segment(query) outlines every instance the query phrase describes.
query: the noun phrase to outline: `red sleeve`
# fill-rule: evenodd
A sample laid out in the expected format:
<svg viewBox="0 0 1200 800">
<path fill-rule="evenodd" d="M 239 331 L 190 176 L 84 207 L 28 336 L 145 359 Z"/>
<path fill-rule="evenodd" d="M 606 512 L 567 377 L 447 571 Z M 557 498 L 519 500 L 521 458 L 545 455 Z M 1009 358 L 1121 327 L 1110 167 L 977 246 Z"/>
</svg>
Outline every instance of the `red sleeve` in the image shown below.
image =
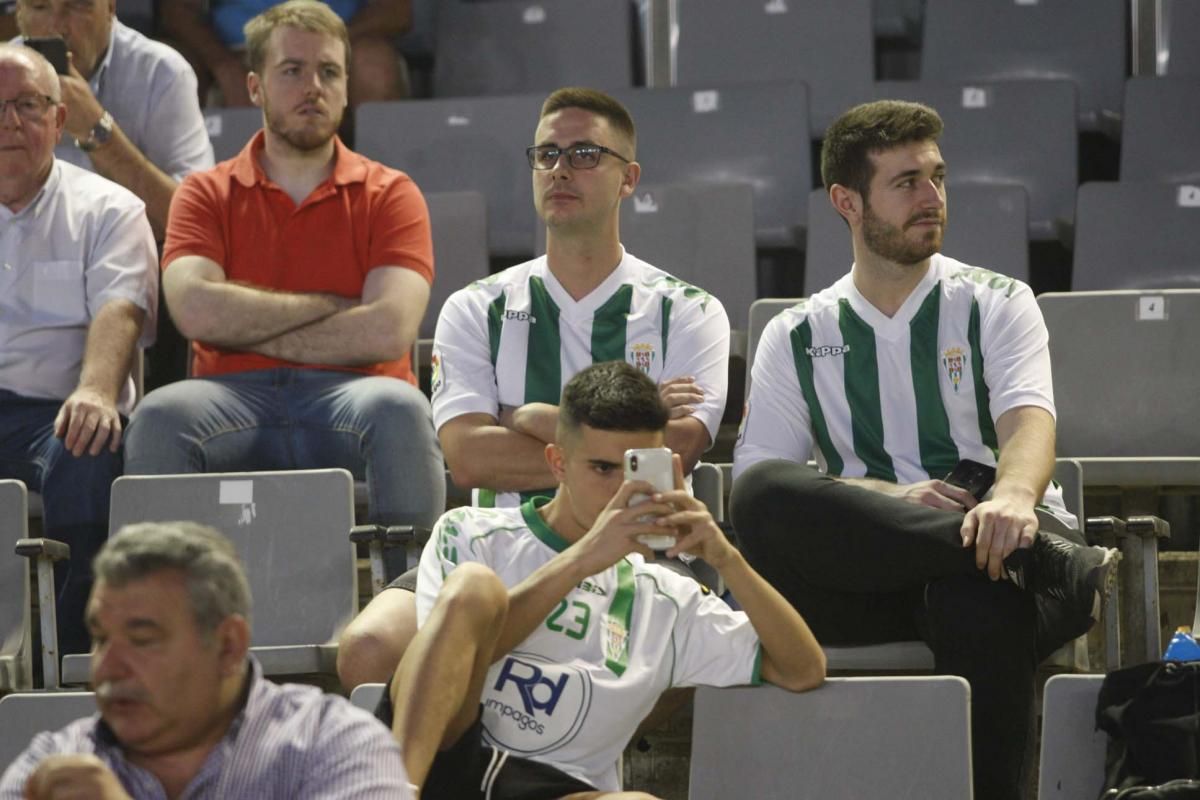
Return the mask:
<svg viewBox="0 0 1200 800">
<path fill-rule="evenodd" d="M 185 178 L 175 192 L 170 206 L 163 255 L 161 261 L 164 272 L 173 260 L 183 256 L 203 256 L 223 266 L 228 263 L 224 225 L 223 204 L 215 177 L 211 172 L 195 173 Z"/>
<path fill-rule="evenodd" d="M 401 266 L 415 271 L 432 284 L 434 275 L 433 252 L 429 214 L 424 198 L 416 184 L 407 176 L 393 172 L 386 184 L 381 190 L 378 201 L 374 204 L 367 264 L 368 270 L 381 266 Z"/>
</svg>

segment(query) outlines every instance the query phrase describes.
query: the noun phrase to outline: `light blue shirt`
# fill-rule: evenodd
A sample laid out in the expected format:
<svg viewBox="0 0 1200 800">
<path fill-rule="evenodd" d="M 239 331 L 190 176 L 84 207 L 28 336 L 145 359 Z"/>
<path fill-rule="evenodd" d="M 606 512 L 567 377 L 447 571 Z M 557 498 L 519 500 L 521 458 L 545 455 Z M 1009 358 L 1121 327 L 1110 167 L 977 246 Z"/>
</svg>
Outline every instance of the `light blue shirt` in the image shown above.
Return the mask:
<svg viewBox="0 0 1200 800">
<path fill-rule="evenodd" d="M 264 679 L 257 661 L 251 659 L 250 687 L 244 707 L 181 795 L 181 800 L 204 798 L 224 800 L 411 800 L 400 749 L 387 728 L 370 714 L 339 697 L 321 692 L 317 687 L 273 683 Z M 130 763 L 107 725 L 97 714 L 74 722 L 56 732 L 41 732 L 0 778 L 0 800 L 22 800 L 24 783 L 44 758 L 56 754 L 95 754 L 115 775 L 133 800 L 168 800 L 163 787 L 153 774 Z"/>
<path fill-rule="evenodd" d="M 158 299 L 158 256 L 143 202 L 126 189 L 98 175 L 55 159 L 48 178 L 31 203 L 16 213 L 0 204 L 0 388 L 33 398 L 65 399 L 78 385 L 89 325 L 103 305 L 113 299 L 126 299 L 146 312 L 140 344 L 143 348 L 153 343 Z M 126 415 L 133 405 L 133 380 L 127 379 L 117 406 Z"/>
<path fill-rule="evenodd" d="M 135 146 L 157 167 L 177 181 L 191 173 L 214 166 L 213 152 L 199 105 L 196 74 L 185 59 L 171 47 L 152 40 L 114 19 L 107 52 L 88 81 L 93 94 Z M 91 158 L 78 148 L 70 134 L 65 134 L 55 152 L 56 158 L 92 171 Z"/>
</svg>

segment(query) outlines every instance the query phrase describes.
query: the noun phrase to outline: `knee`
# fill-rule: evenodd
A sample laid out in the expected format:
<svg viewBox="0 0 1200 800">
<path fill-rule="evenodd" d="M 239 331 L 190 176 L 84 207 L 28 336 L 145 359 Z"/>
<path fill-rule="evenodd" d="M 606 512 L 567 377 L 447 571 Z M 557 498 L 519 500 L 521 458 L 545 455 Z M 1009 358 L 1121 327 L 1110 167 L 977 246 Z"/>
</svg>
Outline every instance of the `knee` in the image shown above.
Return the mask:
<svg viewBox="0 0 1200 800">
<path fill-rule="evenodd" d="M 481 564 L 469 562 L 457 566 L 447 578 L 437 599 L 437 605 L 443 608 L 450 618 L 462 620 L 484 631 L 498 632 L 504 621 L 508 610 L 508 589 L 494 572 Z"/>
<path fill-rule="evenodd" d="M 392 43 L 387 38 L 376 36 L 355 37 L 353 44 L 351 77 L 355 102 L 366 102 L 398 99 L 402 95 L 400 77 L 399 55 Z"/>
<path fill-rule="evenodd" d="M 428 429 L 432 435 L 432 416 L 429 401 L 420 391 L 406 382 L 395 378 L 371 377 L 362 379 L 356 393 L 356 404 L 360 415 L 377 426 L 383 425 L 390 428 L 403 429 L 404 435 L 419 434 Z"/>
<path fill-rule="evenodd" d="M 135 454 L 146 447 L 162 442 L 182 430 L 189 419 L 194 418 L 183 405 L 173 387 L 164 387 L 146 395 L 138 404 L 133 411 L 128 424 L 125 437 L 125 446 L 127 451 Z"/>
<path fill-rule="evenodd" d="M 403 590 L 388 590 L 374 600 L 370 606 L 347 626 L 339 638 L 336 669 L 343 687 L 348 691 L 363 683 L 384 683 L 391 677 L 417 631 L 415 601 L 413 594 Z"/>
<path fill-rule="evenodd" d="M 784 460 L 770 460 L 755 464 L 739 475 L 732 488 L 730 506 L 731 519 L 740 536 L 759 537 L 768 533 L 773 528 L 772 521 L 796 520 L 797 512 L 812 484 L 822 480 L 830 480 L 807 466 Z"/>
</svg>

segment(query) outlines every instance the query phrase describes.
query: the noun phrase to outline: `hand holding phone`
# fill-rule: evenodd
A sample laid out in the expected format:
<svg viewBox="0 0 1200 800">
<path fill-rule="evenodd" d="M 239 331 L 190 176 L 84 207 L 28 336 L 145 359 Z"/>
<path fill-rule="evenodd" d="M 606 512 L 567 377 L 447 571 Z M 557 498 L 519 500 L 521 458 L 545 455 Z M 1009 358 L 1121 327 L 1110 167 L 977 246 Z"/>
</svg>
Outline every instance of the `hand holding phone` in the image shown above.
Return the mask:
<svg viewBox="0 0 1200 800">
<path fill-rule="evenodd" d="M 968 459 L 962 459 L 947 476 L 943 479 L 945 483 L 964 489 L 975 497 L 977 501 L 981 502 L 995 481 L 996 468 Z"/>
<path fill-rule="evenodd" d="M 48 60 L 58 75 L 64 75 L 69 74 L 68 50 L 64 38 L 57 36 L 48 37 L 26 37 L 23 44 L 37 51 Z"/>
<path fill-rule="evenodd" d="M 635 480 L 649 482 L 657 491 L 665 492 L 674 490 L 674 471 L 672 451 L 668 448 L 642 448 L 627 450 L 624 455 L 624 476 L 626 480 Z M 638 541 L 654 551 L 666 551 L 676 544 L 676 537 L 668 534 L 655 535 L 645 534 L 637 537 Z M 639 493 L 631 497 L 629 506 L 633 507 L 649 500 L 647 495 Z"/>
</svg>

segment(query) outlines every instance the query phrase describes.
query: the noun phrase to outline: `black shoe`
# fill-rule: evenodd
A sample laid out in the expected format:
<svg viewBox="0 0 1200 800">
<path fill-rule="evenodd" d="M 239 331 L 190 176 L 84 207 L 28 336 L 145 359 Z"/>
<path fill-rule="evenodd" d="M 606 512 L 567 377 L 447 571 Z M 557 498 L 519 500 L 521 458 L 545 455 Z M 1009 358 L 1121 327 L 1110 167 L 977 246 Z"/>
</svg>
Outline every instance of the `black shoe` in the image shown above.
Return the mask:
<svg viewBox="0 0 1200 800">
<path fill-rule="evenodd" d="M 1014 551 L 1005 561 L 1007 577 L 1022 588 L 1062 602 L 1073 611 L 1094 621 L 1099 619 L 1102 602 L 1115 585 L 1118 554 L 1115 549 L 1077 544 L 1052 533 L 1042 531 L 1037 533 L 1031 548 Z"/>
</svg>

